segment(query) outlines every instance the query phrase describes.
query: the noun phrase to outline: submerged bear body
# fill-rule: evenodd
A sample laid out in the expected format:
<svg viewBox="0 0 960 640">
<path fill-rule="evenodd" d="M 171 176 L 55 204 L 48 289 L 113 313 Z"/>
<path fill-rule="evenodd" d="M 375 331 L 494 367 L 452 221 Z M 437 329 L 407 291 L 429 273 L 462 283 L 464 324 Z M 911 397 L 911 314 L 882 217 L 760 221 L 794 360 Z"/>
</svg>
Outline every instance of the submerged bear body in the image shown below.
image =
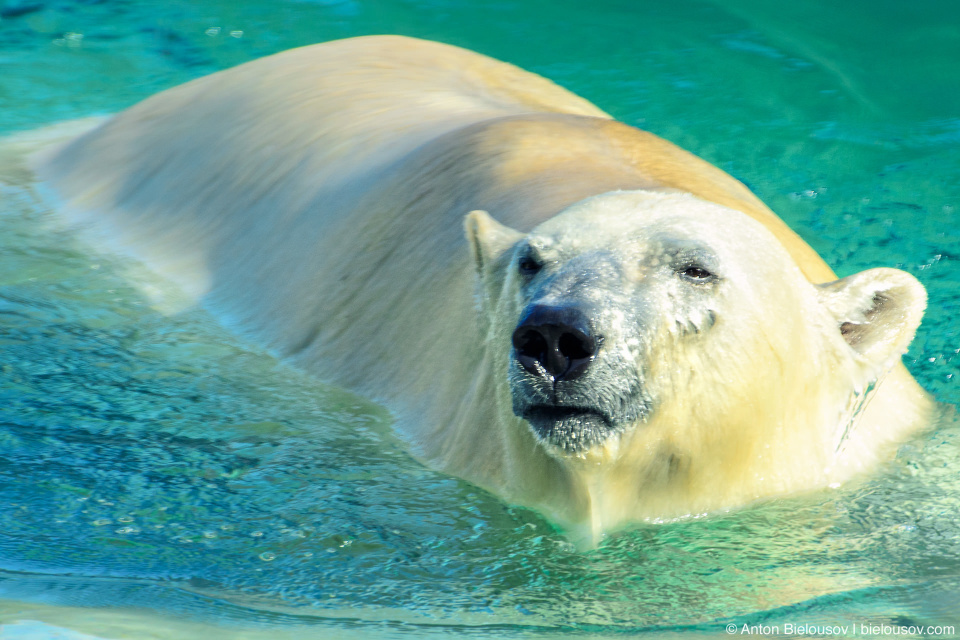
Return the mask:
<svg viewBox="0 0 960 640">
<path fill-rule="evenodd" d="M 930 403 L 899 362 L 920 320 L 926 298 L 920 284 L 904 272 L 879 268 L 838 281 L 820 257 L 738 182 L 712 166 L 652 135 L 614 121 L 594 106 L 534 74 L 455 47 L 389 35 L 338 41 L 277 54 L 158 94 L 60 147 L 39 153 L 34 164 L 69 218 L 92 228 L 111 246 L 137 256 L 282 356 L 319 376 L 385 402 L 417 454 L 430 464 L 544 512 L 563 525 L 592 537 L 625 521 L 676 517 L 739 505 L 757 498 L 841 482 L 871 464 L 925 421 Z"/>
</svg>

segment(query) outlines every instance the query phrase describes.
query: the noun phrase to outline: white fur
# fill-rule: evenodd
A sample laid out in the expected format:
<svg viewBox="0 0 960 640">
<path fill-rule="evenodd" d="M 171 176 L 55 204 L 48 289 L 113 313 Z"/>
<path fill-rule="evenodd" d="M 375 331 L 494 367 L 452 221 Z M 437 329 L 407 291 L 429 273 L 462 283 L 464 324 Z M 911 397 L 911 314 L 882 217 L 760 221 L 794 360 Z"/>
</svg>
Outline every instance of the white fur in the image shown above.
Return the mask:
<svg viewBox="0 0 960 640">
<path fill-rule="evenodd" d="M 537 76 L 458 48 L 399 37 L 371 37 L 328 43 L 277 54 L 159 94 L 33 161 L 38 174 L 71 220 L 96 232 L 99 243 L 139 256 L 234 324 L 308 371 L 386 402 L 417 454 L 429 463 L 545 513 L 591 539 L 627 520 L 672 518 L 742 504 L 754 499 L 844 481 L 922 423 L 930 410 L 925 396 L 897 361 L 916 329 L 924 304 L 923 288 L 904 273 L 881 269 L 817 288 L 834 277 L 819 257 L 737 181 L 664 141 L 608 119 L 598 108 Z M 580 456 L 565 456 L 540 444 L 529 427 L 512 413 L 505 372 L 520 300 L 510 268 L 513 245 L 522 238 L 541 239 L 568 257 L 600 245 L 611 248 L 623 264 L 645 255 L 656 266 L 650 239 L 660 234 L 697 237 L 714 244 L 725 260 L 730 285 L 716 301 L 720 322 L 696 340 L 681 340 L 684 322 L 695 328 L 704 318 L 682 314 L 684 293 L 675 282 L 651 286 L 647 313 L 662 320 L 658 334 L 604 345 L 626 363 L 646 357 L 643 382 L 662 401 L 648 420 Z M 627 336 L 626 317 L 610 308 L 610 323 Z M 838 330 L 844 321 L 859 341 L 851 347 Z M 888 303 L 871 312 L 870 300 L 884 290 Z M 631 282 L 642 282 L 643 268 L 625 267 Z"/>
</svg>

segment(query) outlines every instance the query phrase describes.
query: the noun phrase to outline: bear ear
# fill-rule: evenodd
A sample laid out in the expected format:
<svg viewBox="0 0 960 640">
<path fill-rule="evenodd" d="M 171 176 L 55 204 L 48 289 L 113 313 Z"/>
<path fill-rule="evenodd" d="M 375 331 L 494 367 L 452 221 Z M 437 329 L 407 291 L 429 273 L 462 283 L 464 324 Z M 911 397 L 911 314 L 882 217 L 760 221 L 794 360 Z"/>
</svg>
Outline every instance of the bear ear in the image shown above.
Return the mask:
<svg viewBox="0 0 960 640">
<path fill-rule="evenodd" d="M 921 321 L 927 298 L 924 286 L 915 278 L 906 272 L 889 268 L 877 268 L 864 271 L 833 282 L 817 285 L 820 300 L 836 320 L 837 329 L 850 347 L 860 358 L 874 367 L 874 373 L 878 374 L 891 366 L 908 348 Z"/>
<path fill-rule="evenodd" d="M 490 273 L 508 250 L 525 235 L 516 230 L 501 224 L 491 217 L 486 211 L 476 210 L 467 214 L 464 221 L 466 235 L 477 272 L 481 280 L 485 281 Z"/>
</svg>

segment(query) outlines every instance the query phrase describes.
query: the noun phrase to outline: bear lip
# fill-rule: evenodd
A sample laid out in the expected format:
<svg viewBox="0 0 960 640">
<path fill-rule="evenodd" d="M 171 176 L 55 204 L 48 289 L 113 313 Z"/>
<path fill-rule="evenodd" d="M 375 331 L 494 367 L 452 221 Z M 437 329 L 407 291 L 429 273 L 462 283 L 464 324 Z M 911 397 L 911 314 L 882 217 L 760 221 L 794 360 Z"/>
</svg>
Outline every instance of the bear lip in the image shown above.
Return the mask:
<svg viewBox="0 0 960 640">
<path fill-rule="evenodd" d="M 596 408 L 545 404 L 527 406 L 522 412 L 521 418 L 528 422 L 538 439 L 566 453 L 578 454 L 600 444 L 618 431 L 610 417 Z"/>
<path fill-rule="evenodd" d="M 540 404 L 536 405 L 531 405 L 525 409 L 523 417 L 528 420 L 531 418 L 552 420 L 556 421 L 573 417 L 578 417 L 588 415 L 592 415 L 598 417 L 609 424 L 610 420 L 605 414 L 596 408 L 546 404 Z"/>
</svg>

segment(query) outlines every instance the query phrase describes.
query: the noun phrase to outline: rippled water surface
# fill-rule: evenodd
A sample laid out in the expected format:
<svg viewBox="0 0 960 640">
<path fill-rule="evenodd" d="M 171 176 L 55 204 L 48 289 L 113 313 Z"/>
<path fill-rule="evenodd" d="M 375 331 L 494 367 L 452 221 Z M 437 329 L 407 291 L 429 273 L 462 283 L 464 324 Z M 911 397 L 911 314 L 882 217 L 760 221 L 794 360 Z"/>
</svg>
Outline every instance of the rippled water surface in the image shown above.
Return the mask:
<svg viewBox="0 0 960 640">
<path fill-rule="evenodd" d="M 723 632 L 727 624 L 960 624 L 960 431 L 953 420 L 903 446 L 897 458 L 875 476 L 836 491 L 772 501 L 736 512 L 614 534 L 594 552 L 577 551 L 537 513 L 509 506 L 460 480 L 430 471 L 409 457 L 381 407 L 305 376 L 231 334 L 202 309 L 163 314 L 129 284 L 139 267 L 80 245 L 42 205 L 28 180 L 0 166 L 0 565 L 0 637 L 47 637 L 55 631 L 81 638 L 349 637 L 599 635 L 645 632 L 653 637 Z M 32 129 L 55 121 L 116 111 L 168 86 L 285 48 L 347 36 L 391 32 L 437 39 L 481 51 L 550 77 L 628 123 L 651 130 L 703 156 L 747 183 L 843 275 L 874 266 L 898 266 L 918 276 L 931 294 L 928 314 L 905 363 L 945 406 L 960 404 L 960 5 L 950 2 L 804 2 L 790 8 L 761 0 L 650 2 L 341 0 L 194 2 L 0 0 L 0 134 Z"/>
</svg>

